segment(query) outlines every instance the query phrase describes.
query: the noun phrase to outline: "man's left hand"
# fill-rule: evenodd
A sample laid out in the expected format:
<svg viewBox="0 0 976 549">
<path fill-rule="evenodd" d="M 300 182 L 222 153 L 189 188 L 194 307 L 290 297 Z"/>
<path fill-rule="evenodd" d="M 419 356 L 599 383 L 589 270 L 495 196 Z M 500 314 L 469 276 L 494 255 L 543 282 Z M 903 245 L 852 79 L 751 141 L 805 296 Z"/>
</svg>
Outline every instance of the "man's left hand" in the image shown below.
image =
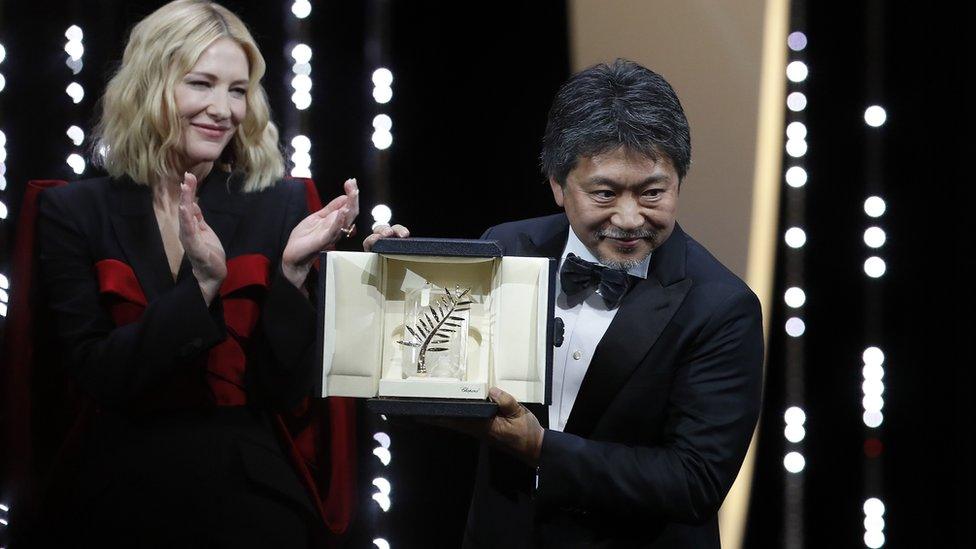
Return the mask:
<svg viewBox="0 0 976 549">
<path fill-rule="evenodd" d="M 365 252 L 369 252 L 377 241 L 382 238 L 408 238 L 410 234 L 409 230 L 404 226 L 398 224 L 391 226 L 385 224 L 375 225 L 373 233 L 364 239 L 363 246 Z"/>
<path fill-rule="evenodd" d="M 454 418 L 422 418 L 420 422 L 446 428 L 482 439 L 499 448 L 513 455 L 532 467 L 537 466 L 541 450 L 544 431 L 535 415 L 522 405 L 512 396 L 498 388 L 490 388 L 489 393 L 490 399 L 500 405 L 497 414 L 489 420 Z"/>
<path fill-rule="evenodd" d="M 489 390 L 489 397 L 500 406 L 497 415 L 488 421 L 485 435 L 488 441 L 500 447 L 533 467 L 537 466 L 540 455 L 545 431 L 540 424 L 537 418 L 524 406 L 517 402 L 515 398 L 495 386 Z"/>
</svg>

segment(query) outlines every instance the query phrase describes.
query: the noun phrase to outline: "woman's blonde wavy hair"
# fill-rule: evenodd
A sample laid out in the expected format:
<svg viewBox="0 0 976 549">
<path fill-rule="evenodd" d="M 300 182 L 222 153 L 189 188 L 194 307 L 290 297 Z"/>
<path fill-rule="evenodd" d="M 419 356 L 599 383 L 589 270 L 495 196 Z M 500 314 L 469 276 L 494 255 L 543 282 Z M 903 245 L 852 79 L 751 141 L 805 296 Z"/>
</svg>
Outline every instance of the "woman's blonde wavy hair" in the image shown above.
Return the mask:
<svg viewBox="0 0 976 549">
<path fill-rule="evenodd" d="M 191 69 L 205 50 L 218 39 L 229 37 L 242 47 L 249 61 L 249 83 L 246 98 L 246 114 L 219 161 L 245 176 L 245 192 L 261 190 L 274 184 L 284 173 L 284 163 L 279 145 L 277 127 L 271 122 L 267 96 L 260 82 L 265 72 L 266 64 L 253 38 L 242 21 L 228 9 L 206 0 L 175 0 L 156 10 L 133 28 L 118 71 L 108 84 L 101 102 L 102 115 L 94 131 L 95 158 L 114 178 L 127 175 L 140 184 L 155 185 L 164 180 L 182 180 L 183 171 L 180 158 L 183 123 L 176 107 L 174 88 Z"/>
</svg>

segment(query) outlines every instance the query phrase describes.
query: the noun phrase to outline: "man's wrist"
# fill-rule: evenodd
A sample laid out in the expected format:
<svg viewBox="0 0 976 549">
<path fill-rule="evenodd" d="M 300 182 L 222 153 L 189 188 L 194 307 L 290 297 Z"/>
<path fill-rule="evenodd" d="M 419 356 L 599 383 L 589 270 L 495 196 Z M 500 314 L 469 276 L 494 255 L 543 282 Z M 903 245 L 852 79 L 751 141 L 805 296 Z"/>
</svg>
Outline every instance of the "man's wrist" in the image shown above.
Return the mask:
<svg viewBox="0 0 976 549">
<path fill-rule="evenodd" d="M 533 438 L 529 450 L 529 464 L 533 467 L 538 467 L 541 456 L 543 441 L 546 430 L 540 425 L 535 436 Z"/>
</svg>

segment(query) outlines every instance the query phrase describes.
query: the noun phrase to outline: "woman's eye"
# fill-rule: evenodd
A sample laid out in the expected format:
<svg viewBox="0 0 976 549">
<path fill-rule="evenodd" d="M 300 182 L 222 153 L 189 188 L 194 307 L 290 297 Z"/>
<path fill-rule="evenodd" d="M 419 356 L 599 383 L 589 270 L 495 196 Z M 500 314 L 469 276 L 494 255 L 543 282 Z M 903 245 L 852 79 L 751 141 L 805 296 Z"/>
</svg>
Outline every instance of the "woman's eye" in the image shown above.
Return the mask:
<svg viewBox="0 0 976 549">
<path fill-rule="evenodd" d="M 232 93 L 241 97 L 246 96 L 247 92 L 246 88 L 235 88 L 231 89 L 231 93 Z"/>
<path fill-rule="evenodd" d="M 209 87 L 209 82 L 200 80 L 194 80 L 187 83 L 189 84 L 189 85 L 196 88 Z"/>
</svg>

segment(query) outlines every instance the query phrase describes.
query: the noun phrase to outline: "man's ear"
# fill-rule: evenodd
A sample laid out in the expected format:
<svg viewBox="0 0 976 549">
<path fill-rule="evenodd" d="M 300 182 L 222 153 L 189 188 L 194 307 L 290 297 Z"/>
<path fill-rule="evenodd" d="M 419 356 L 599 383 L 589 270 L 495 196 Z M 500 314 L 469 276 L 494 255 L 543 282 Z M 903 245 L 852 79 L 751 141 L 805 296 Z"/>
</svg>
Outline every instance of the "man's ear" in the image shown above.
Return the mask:
<svg viewBox="0 0 976 549">
<path fill-rule="evenodd" d="M 558 183 L 553 177 L 549 177 L 549 181 L 555 202 L 560 207 L 564 207 L 564 191 L 563 186 Z"/>
</svg>

